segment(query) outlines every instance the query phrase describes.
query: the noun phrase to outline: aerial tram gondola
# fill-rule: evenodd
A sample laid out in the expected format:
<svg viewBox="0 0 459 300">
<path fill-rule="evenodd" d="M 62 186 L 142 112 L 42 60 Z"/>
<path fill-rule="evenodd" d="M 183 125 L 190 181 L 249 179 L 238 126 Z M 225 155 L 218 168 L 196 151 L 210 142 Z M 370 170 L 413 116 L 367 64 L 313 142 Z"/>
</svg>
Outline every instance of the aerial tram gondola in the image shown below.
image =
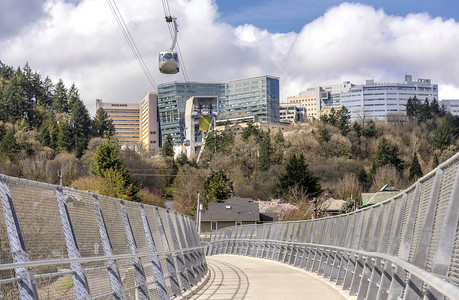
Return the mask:
<svg viewBox="0 0 459 300">
<path fill-rule="evenodd" d="M 159 69 L 161 73 L 166 74 L 175 74 L 179 72 L 179 61 L 177 52 L 174 50 L 176 45 L 177 40 L 178 28 L 175 17 L 170 16 L 166 16 L 166 23 L 173 23 L 174 36 L 172 44 L 169 50 L 160 52 L 159 57 Z"/>
</svg>

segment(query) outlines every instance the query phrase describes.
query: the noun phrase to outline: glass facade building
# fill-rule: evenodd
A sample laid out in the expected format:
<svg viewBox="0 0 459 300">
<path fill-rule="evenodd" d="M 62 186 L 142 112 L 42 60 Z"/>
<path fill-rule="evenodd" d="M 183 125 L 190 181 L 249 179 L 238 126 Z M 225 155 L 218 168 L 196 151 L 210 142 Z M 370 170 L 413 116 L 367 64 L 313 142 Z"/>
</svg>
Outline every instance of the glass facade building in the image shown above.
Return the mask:
<svg viewBox="0 0 459 300">
<path fill-rule="evenodd" d="M 185 119 L 185 109 L 186 101 L 193 96 L 214 96 L 218 97 L 218 119 L 229 119 L 253 117 L 255 121 L 266 123 L 279 123 L 279 78 L 271 76 L 261 76 L 217 83 L 205 82 L 171 82 L 158 85 L 158 104 L 160 115 L 161 134 L 163 139 L 170 133 L 176 145 L 180 144 L 184 141 Z"/>
</svg>

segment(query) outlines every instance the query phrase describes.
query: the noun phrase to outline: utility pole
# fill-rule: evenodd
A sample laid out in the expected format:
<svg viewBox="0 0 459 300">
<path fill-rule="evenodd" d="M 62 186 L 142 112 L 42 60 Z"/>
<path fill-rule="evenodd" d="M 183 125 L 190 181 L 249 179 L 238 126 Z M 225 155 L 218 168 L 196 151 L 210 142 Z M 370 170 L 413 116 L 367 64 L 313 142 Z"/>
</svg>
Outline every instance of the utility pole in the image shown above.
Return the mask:
<svg viewBox="0 0 459 300">
<path fill-rule="evenodd" d="M 63 186 L 63 176 L 62 167 L 61 169 L 57 171 L 59 179 L 60 185 L 61 186 Z"/>
<path fill-rule="evenodd" d="M 196 220 L 195 218 L 197 229 L 198 229 L 198 233 L 200 233 L 200 204 L 201 206 L 200 201 L 200 194 L 199 192 L 197 198 L 196 215 Z"/>
</svg>

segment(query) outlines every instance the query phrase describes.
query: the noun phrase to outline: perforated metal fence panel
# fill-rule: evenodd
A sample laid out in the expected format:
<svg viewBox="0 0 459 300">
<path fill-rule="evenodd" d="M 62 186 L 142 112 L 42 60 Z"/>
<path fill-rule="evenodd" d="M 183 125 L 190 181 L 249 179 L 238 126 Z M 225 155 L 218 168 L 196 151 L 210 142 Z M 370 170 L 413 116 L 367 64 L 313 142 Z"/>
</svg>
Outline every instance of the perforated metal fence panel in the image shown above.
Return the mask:
<svg viewBox="0 0 459 300">
<path fill-rule="evenodd" d="M 0 175 L 0 299 L 158 299 L 162 300 L 178 297 L 205 278 L 207 274 L 207 266 L 204 254 L 204 250 L 193 222 L 189 217 L 160 208 L 42 183 Z"/>
</svg>

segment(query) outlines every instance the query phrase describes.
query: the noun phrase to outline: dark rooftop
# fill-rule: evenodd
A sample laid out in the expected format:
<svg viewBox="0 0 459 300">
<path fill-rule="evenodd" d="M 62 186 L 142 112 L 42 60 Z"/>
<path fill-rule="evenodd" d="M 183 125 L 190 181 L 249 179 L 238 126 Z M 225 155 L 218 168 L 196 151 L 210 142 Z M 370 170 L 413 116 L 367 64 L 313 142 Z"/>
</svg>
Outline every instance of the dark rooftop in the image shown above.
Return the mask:
<svg viewBox="0 0 459 300">
<path fill-rule="evenodd" d="M 241 198 L 236 196 L 219 203 L 208 203 L 208 209 L 202 212 L 202 221 L 251 221 L 256 222 L 260 221 L 259 207 L 258 203 L 254 203 L 252 199 L 248 198 Z"/>
</svg>

